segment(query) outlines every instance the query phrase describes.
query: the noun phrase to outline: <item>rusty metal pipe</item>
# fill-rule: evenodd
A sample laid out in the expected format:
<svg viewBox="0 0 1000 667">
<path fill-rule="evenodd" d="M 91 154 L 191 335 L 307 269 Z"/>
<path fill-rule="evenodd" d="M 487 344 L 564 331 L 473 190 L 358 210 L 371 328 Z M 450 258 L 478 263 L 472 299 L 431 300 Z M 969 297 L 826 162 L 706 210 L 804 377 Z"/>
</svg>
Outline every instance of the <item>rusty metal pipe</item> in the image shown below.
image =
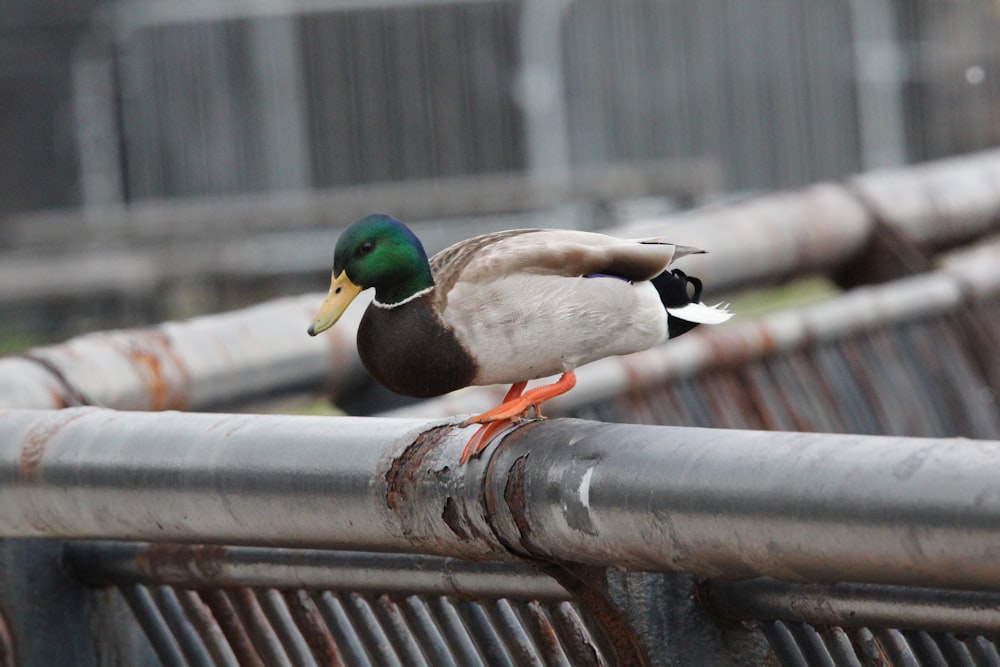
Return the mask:
<svg viewBox="0 0 1000 667">
<path fill-rule="evenodd" d="M 213 409 L 272 395 L 329 386 L 334 393 L 366 378 L 354 345 L 354 333 L 363 309 L 351 308 L 344 327 L 319 340 L 309 338 L 304 331 L 323 294 L 275 300 L 249 308 L 144 328 L 86 334 L 61 344 L 37 348 L 17 356 L 0 359 L 0 408 L 57 408 L 76 405 L 91 405 L 123 410 Z"/>
<path fill-rule="evenodd" d="M 90 408 L 55 411 L 9 411 L 0 415 L 0 535 L 101 538 L 296 546 L 419 553 L 479 559 L 505 559 L 511 555 L 646 570 L 680 570 L 704 577 L 745 578 L 760 576 L 819 583 L 841 581 L 1000 591 L 1000 571 L 995 566 L 1000 543 L 1000 442 L 721 430 L 606 424 L 576 420 L 533 421 L 513 431 L 466 467 L 455 463 L 471 429 L 406 420 L 113 412 Z"/>
<path fill-rule="evenodd" d="M 1000 596 L 993 592 L 965 591 L 855 584 L 838 584 L 824 585 L 787 583 L 765 578 L 746 581 L 710 581 L 701 586 L 700 597 L 715 613 L 730 619 L 805 622 L 816 626 L 863 627 L 889 627 L 941 632 L 995 635 L 1000 629 Z"/>
<path fill-rule="evenodd" d="M 421 555 L 297 549 L 120 542 L 85 541 L 68 543 L 66 547 L 68 562 L 75 576 L 90 585 L 158 584 L 197 589 L 225 587 L 283 588 L 293 582 L 300 588 L 335 591 L 447 595 L 468 599 L 493 597 L 553 600 L 568 600 L 571 596 L 555 580 L 529 565 L 518 563 L 472 563 L 460 559 Z"/>
<path fill-rule="evenodd" d="M 733 289 L 762 281 L 773 281 L 827 271 L 843 266 L 857 257 L 869 243 L 878 224 L 888 224 L 903 237 L 932 252 L 966 242 L 1000 228 L 1000 150 L 995 149 L 947 159 L 860 174 L 845 182 L 816 184 L 796 190 L 770 193 L 736 202 L 638 222 L 613 230 L 614 235 L 637 237 L 666 235 L 674 242 L 706 249 L 710 254 L 685 258 L 681 268 L 702 278 L 711 290 Z"/>
<path fill-rule="evenodd" d="M 425 421 L 161 412 L 122 412 L 90 408 L 72 408 L 54 411 L 12 410 L 0 414 L 0 536 L 49 536 L 342 548 L 378 551 L 421 551 L 420 521 L 409 524 L 400 518 L 408 504 L 407 491 L 385 480 L 408 477 L 420 461 L 399 460 L 403 451 L 415 443 L 436 444 L 436 436 Z M 424 552 L 485 557 L 506 553 L 495 543 L 471 543 L 464 548 L 457 539 L 438 542 L 430 535 Z M 465 483 L 466 468 L 456 468 L 451 476 L 453 486 Z M 458 459 L 459 448 L 448 452 L 453 464 Z M 446 485 L 452 494 L 461 489 Z M 440 518 L 442 507 L 432 509 Z"/>
<path fill-rule="evenodd" d="M 842 581 L 1000 590 L 1000 571 L 995 566 L 1000 543 L 1000 497 L 996 486 L 1000 442 L 619 425 L 555 419 L 508 438 L 493 457 L 487 491 L 495 499 L 492 525 L 504 541 L 534 555 L 638 569 L 679 570 L 710 578 L 747 578 L 766 576 L 788 581 L 819 582 Z"/>
</svg>

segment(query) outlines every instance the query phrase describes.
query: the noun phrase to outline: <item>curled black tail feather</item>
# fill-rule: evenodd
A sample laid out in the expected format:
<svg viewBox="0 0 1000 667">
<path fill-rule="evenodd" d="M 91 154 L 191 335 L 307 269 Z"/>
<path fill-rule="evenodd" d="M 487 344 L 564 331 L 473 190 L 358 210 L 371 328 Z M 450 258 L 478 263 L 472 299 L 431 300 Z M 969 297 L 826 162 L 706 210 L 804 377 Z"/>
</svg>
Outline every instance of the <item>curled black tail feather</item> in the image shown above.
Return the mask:
<svg viewBox="0 0 1000 667">
<path fill-rule="evenodd" d="M 651 281 L 658 293 L 665 308 L 678 308 L 691 303 L 700 303 L 703 285 L 700 279 L 687 275 L 678 268 L 671 271 L 665 271 Z M 690 322 L 673 316 L 667 313 L 669 338 L 675 338 L 698 326 L 697 322 Z M 693 289 L 693 294 L 689 294 L 688 289 L 689 284 Z"/>
</svg>

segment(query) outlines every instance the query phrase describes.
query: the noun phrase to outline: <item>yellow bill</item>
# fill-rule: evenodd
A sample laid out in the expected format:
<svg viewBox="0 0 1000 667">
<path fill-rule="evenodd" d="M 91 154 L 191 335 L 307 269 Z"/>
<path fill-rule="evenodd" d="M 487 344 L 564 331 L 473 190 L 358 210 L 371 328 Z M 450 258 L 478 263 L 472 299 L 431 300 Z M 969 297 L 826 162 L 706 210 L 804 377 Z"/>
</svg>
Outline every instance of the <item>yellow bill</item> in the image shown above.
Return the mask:
<svg viewBox="0 0 1000 667">
<path fill-rule="evenodd" d="M 328 295 L 320 307 L 308 329 L 309 335 L 314 336 L 332 327 L 338 320 L 346 309 L 362 290 L 360 286 L 354 284 L 346 275 L 346 271 L 342 271 L 340 275 L 333 277 Z"/>
</svg>

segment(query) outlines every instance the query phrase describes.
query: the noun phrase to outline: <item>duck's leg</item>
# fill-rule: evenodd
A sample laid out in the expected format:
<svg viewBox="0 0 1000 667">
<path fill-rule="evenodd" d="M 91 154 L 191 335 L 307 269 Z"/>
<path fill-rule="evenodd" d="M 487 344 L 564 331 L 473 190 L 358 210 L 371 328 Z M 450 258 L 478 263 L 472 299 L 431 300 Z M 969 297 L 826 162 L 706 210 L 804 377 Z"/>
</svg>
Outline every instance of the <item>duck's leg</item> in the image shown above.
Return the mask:
<svg viewBox="0 0 1000 667">
<path fill-rule="evenodd" d="M 472 417 L 465 421 L 463 425 L 478 423 L 483 424 L 466 445 L 459 462 L 464 464 L 473 454 L 478 454 L 496 431 L 517 416 L 524 415 L 529 408 L 533 408 L 537 412 L 540 404 L 572 389 L 576 383 L 575 373 L 567 370 L 556 382 L 529 390 L 521 395 L 526 383 L 520 382 L 512 386 L 501 405 L 477 416 Z"/>
<path fill-rule="evenodd" d="M 510 420 L 479 422 L 478 418 L 488 414 L 484 413 L 465 421 L 462 426 L 474 423 L 481 423 L 481 425 L 466 444 L 460 457 L 460 464 L 464 464 L 472 456 L 479 453 L 492 436 Z M 519 381 L 511 386 L 505 395 L 498 409 L 511 401 L 519 398 L 527 385 L 527 381 Z"/>
</svg>

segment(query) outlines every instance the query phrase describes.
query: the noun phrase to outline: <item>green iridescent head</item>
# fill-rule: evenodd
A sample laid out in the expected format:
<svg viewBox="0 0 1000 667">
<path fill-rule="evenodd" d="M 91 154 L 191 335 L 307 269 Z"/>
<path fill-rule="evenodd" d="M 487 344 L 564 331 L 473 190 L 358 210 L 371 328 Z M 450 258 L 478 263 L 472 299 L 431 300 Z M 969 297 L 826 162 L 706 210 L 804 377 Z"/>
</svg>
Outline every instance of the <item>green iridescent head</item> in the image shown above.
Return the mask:
<svg viewBox="0 0 1000 667">
<path fill-rule="evenodd" d="M 335 248 L 332 278 L 330 291 L 309 329 L 309 334 L 314 335 L 332 326 L 355 297 L 364 289 L 375 288 L 375 300 L 384 305 L 396 304 L 433 285 L 433 281 L 426 253 L 420 241 L 406 225 L 386 215 L 374 214 L 359 219 L 346 228 L 339 238 Z"/>
</svg>

